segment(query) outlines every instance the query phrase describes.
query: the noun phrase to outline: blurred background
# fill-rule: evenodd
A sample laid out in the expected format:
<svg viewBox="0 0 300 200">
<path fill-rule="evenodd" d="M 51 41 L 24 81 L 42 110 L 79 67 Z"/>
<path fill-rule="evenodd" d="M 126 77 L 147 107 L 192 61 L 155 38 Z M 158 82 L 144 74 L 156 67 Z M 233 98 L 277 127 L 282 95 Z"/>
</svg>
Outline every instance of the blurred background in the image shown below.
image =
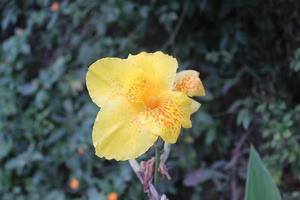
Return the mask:
<svg viewBox="0 0 300 200">
<path fill-rule="evenodd" d="M 136 200 L 146 199 L 142 187 L 126 162 L 107 161 L 96 157 L 91 141 L 92 126 L 98 110 L 88 95 L 85 84 L 85 77 L 89 64 L 102 57 L 115 56 L 126 58 L 129 53 L 161 50 L 172 55 L 178 59 L 181 69 L 194 69 L 200 72 L 207 93 L 206 97 L 198 99 L 202 104 L 202 108 L 193 117 L 193 129 L 183 130 L 177 145 L 172 145 L 172 151 L 168 163 L 172 180 L 160 182 L 159 190 L 167 194 L 171 200 L 243 200 L 248 156 L 250 143 L 256 147 L 286 200 L 300 200 L 300 92 L 300 2 L 295 0 L 224 0 L 177 0 L 145 0 L 137 1 L 107 0 L 103 1 L 75 0 L 52 1 L 48 0 L 0 0 L 0 7 L 0 42 L 0 200 L 62 200 L 66 199 L 109 200 Z M 153 155 L 150 151 L 143 159 Z"/>
</svg>

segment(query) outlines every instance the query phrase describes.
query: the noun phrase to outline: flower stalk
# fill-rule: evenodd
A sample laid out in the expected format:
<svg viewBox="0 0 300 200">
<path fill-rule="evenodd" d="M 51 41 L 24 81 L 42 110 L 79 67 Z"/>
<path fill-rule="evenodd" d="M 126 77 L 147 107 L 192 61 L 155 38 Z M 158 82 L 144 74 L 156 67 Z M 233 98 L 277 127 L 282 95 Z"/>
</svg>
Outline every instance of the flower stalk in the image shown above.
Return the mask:
<svg viewBox="0 0 300 200">
<path fill-rule="evenodd" d="M 156 187 L 159 182 L 159 173 L 158 173 L 160 162 L 160 150 L 159 145 L 156 145 L 155 148 L 155 164 L 154 179 L 154 184 Z"/>
<path fill-rule="evenodd" d="M 129 163 L 131 167 L 135 173 L 141 183 L 144 184 L 143 179 L 143 173 L 140 166 L 136 160 L 134 159 L 130 160 L 129 159 Z M 150 199 L 151 200 L 161 200 L 161 197 L 154 186 L 150 182 L 149 187 L 149 192 L 148 190 L 147 194 Z M 165 198 L 165 195 L 161 196 Z"/>
<path fill-rule="evenodd" d="M 155 177 L 159 178 L 159 169 L 161 164 L 166 162 L 170 153 L 171 145 L 166 143 L 164 143 L 163 153 L 161 155 L 160 152 L 159 145 L 156 145 L 155 148 L 155 164 L 154 181 L 154 185 L 151 183 L 149 183 L 148 188 L 149 188 L 146 192 L 150 200 L 168 200 L 165 194 L 160 195 L 155 187 L 156 185 L 157 187 L 157 183 L 155 183 Z M 129 163 L 134 172 L 139 180 L 143 185 L 148 184 L 144 182 L 145 174 L 140 164 L 134 159 L 130 160 L 129 159 Z"/>
</svg>

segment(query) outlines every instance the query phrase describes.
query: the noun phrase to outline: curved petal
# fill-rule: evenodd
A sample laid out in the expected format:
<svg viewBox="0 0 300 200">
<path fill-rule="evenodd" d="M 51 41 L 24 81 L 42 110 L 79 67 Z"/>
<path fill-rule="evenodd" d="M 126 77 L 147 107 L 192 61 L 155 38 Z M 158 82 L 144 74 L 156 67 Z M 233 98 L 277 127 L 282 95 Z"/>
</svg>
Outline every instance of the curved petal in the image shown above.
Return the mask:
<svg viewBox="0 0 300 200">
<path fill-rule="evenodd" d="M 145 75 L 149 75 L 147 79 L 151 79 L 155 82 L 162 88 L 160 89 L 172 89 L 173 84 L 178 66 L 177 60 L 171 56 L 170 56 L 159 51 L 154 53 L 149 53 L 143 52 L 136 55 L 129 55 L 128 57 L 128 61 L 132 63 L 137 66 L 137 67 L 142 69 Z"/>
<path fill-rule="evenodd" d="M 86 83 L 89 94 L 94 102 L 96 104 L 101 108 L 109 98 L 115 96 L 120 95 L 126 82 L 131 78 L 137 74 L 138 69 L 133 65 L 125 59 L 115 58 L 109 57 L 111 58 L 104 58 L 97 61 L 90 66 L 87 73 L 86 79 Z"/>
<path fill-rule="evenodd" d="M 165 142 L 170 143 L 175 143 L 180 133 L 181 127 L 186 128 L 191 128 L 192 125 L 190 120 L 190 116 L 192 112 L 192 100 L 185 94 L 181 92 L 165 92 L 161 95 L 160 104 L 157 108 L 143 112 L 141 117 L 145 122 L 145 126 L 153 133 L 160 136 Z"/>
<path fill-rule="evenodd" d="M 176 91 L 180 91 L 185 93 L 189 96 L 205 96 L 205 91 L 202 83 L 199 77 L 199 72 L 192 70 L 184 70 L 178 73 L 177 73 L 174 84 L 174 90 Z"/>
<path fill-rule="evenodd" d="M 157 138 L 157 136 L 148 132 L 142 124 L 138 117 L 139 109 L 130 104 L 126 98 L 127 97 L 119 96 L 108 101 L 103 108 L 98 114 L 93 128 L 93 143 L 95 147 L 96 151 L 96 155 L 100 157 L 104 157 L 108 159 L 125 160 L 137 158 L 139 156 L 144 153 L 153 145 Z"/>
<path fill-rule="evenodd" d="M 196 110 L 197 112 L 200 107 L 202 105 L 198 102 L 192 99 L 192 106 L 191 104 L 192 108 L 192 114 L 196 112 Z"/>
</svg>

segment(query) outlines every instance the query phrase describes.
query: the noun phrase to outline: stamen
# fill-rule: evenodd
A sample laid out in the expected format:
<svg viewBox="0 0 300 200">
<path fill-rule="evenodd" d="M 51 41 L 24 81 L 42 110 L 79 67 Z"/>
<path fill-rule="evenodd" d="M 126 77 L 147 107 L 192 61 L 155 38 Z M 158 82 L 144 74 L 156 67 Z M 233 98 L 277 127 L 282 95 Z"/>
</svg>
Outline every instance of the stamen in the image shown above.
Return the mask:
<svg viewBox="0 0 300 200">
<path fill-rule="evenodd" d="M 160 102 L 159 98 L 153 95 L 149 96 L 148 96 L 144 98 L 144 103 L 146 108 L 149 109 L 154 109 L 158 107 L 160 103 Z"/>
</svg>

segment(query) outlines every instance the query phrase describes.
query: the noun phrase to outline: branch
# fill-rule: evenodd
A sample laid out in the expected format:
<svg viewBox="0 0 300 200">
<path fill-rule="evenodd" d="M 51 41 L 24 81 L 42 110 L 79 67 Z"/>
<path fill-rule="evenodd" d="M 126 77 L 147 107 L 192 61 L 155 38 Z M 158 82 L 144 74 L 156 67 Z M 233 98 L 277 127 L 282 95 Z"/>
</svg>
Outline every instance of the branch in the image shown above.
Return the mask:
<svg viewBox="0 0 300 200">
<path fill-rule="evenodd" d="M 174 30 L 173 30 L 171 35 L 167 41 L 163 44 L 162 49 L 162 50 L 166 50 L 166 48 L 174 42 L 177 35 L 182 25 L 187 13 L 189 5 L 189 1 L 186 1 L 184 5 L 183 10 L 179 18 L 178 22 L 175 27 Z"/>
</svg>

